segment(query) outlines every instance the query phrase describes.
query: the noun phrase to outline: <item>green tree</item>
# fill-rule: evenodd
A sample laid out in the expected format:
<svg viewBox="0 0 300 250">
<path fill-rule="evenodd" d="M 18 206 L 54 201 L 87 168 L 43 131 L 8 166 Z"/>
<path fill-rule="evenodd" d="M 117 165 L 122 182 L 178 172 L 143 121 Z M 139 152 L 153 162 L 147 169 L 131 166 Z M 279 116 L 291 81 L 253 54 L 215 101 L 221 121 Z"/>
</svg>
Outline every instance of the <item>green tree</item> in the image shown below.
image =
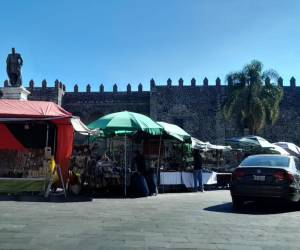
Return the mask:
<svg viewBox="0 0 300 250">
<path fill-rule="evenodd" d="M 283 96 L 283 90 L 281 86 L 276 86 L 270 82 L 278 79 L 279 77 L 275 70 L 263 71 L 263 65 L 260 61 L 254 60 L 249 64 L 245 65 L 241 71 L 231 73 L 226 76 L 226 79 L 229 85 L 229 90 L 228 97 L 224 104 L 223 109 L 224 116 L 228 120 L 233 120 L 243 133 L 244 128 L 248 128 L 250 133 L 254 135 L 258 133 L 263 128 L 268 124 L 273 125 L 277 120 L 279 116 L 280 108 L 279 106 Z"/>
</svg>

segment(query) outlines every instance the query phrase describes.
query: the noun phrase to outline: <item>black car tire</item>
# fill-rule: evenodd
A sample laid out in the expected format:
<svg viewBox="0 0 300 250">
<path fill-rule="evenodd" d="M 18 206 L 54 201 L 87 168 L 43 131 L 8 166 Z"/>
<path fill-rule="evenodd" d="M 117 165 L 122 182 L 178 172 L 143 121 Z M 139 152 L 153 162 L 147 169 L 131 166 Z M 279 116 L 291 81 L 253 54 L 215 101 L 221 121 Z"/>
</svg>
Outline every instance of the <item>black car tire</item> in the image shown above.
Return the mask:
<svg viewBox="0 0 300 250">
<path fill-rule="evenodd" d="M 233 208 L 239 210 L 237 209 L 241 209 L 244 203 L 244 199 L 241 197 L 235 197 L 233 196 L 232 198 L 232 202 Z"/>
</svg>

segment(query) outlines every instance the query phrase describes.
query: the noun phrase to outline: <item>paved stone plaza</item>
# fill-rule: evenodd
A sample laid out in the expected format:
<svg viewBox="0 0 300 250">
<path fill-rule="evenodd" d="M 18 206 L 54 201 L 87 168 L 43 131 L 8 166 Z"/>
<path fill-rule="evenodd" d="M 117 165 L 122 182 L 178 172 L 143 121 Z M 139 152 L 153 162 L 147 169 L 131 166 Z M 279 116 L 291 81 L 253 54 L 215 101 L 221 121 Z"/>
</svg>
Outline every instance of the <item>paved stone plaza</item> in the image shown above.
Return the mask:
<svg viewBox="0 0 300 250">
<path fill-rule="evenodd" d="M 7 201 L 0 201 L 0 249 L 150 249 L 264 249 L 268 250 L 283 249 L 300 249 L 300 208 L 296 206 L 291 206 L 274 209 L 269 205 L 257 208 L 253 204 L 248 205 L 241 212 L 237 213 L 232 210 L 229 191 L 208 191 L 204 193 L 163 194 L 156 197 L 133 199 L 95 199 L 91 201 L 67 202 Z"/>
</svg>

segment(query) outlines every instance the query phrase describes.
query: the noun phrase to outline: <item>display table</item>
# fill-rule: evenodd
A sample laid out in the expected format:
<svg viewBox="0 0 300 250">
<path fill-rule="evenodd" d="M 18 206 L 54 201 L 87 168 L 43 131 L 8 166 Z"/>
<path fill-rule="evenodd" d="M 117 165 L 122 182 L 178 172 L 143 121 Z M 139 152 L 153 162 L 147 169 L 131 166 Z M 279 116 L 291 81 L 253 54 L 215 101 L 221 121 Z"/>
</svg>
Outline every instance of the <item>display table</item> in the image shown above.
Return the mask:
<svg viewBox="0 0 300 250">
<path fill-rule="evenodd" d="M 160 185 L 185 185 L 186 188 L 193 188 L 194 186 L 194 179 L 193 172 L 160 172 Z M 204 185 L 208 185 L 217 184 L 217 173 L 215 172 L 210 173 L 204 172 L 202 174 L 202 182 Z"/>
<path fill-rule="evenodd" d="M 0 178 L 0 193 L 11 193 L 30 192 L 45 192 L 48 182 L 48 178 Z"/>
</svg>

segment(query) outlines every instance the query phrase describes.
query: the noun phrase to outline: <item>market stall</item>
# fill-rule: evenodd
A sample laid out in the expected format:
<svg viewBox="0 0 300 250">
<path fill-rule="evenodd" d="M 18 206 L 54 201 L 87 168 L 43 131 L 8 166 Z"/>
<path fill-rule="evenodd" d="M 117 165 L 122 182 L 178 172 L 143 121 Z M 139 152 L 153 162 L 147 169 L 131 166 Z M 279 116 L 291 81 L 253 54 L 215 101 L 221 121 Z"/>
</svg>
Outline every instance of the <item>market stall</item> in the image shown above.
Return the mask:
<svg viewBox="0 0 300 250">
<path fill-rule="evenodd" d="M 87 167 L 89 160 L 91 157 L 90 142 L 90 138 L 98 134 L 98 131 L 89 129 L 81 120 L 80 117 L 74 116 L 71 118 L 71 122 L 74 129 L 74 139 L 73 150 L 69 170 L 69 189 L 75 194 L 79 194 L 82 188 L 82 185 L 85 180 L 81 178 L 84 177 Z"/>
<path fill-rule="evenodd" d="M 232 150 L 232 159 L 229 165 L 231 172 L 239 165 L 242 160 L 248 156 L 258 154 L 272 154 L 289 155 L 289 152 L 284 148 L 276 143 L 274 144 L 271 143 L 265 139 L 259 136 L 245 136 L 241 137 L 234 137 L 225 139 L 226 144 L 231 146 Z"/>
<path fill-rule="evenodd" d="M 213 183 L 210 183 L 215 186 L 224 188 L 228 188 L 231 181 L 231 174 L 229 169 L 230 167 L 228 164 L 229 160 L 228 159 L 232 157 L 232 150 L 231 146 L 218 145 L 212 144 L 209 142 L 204 142 L 196 138 L 192 138 L 192 148 L 200 150 L 203 152 L 203 167 L 205 171 L 210 170 L 211 173 L 213 173 Z M 205 173 L 202 174 L 205 175 Z"/>
<path fill-rule="evenodd" d="M 164 130 L 163 138 L 162 143 L 162 148 L 161 152 L 159 166 L 161 171 L 178 171 L 191 170 L 191 166 L 188 162 L 191 155 L 191 149 L 189 145 L 191 142 L 191 137 L 188 133 L 178 126 L 174 124 L 163 122 L 157 122 Z"/>
<path fill-rule="evenodd" d="M 105 154 L 99 159 L 94 160 L 92 170 L 96 174 L 91 174 L 96 178 L 98 174 L 99 176 L 98 180 L 102 180 L 98 183 L 105 183 L 106 178 L 105 171 L 99 171 L 97 170 L 102 169 L 109 165 L 110 176 L 115 173 L 119 180 L 120 184 L 124 186 L 124 194 L 126 197 L 130 176 L 132 171 L 130 162 L 133 157 L 132 153 L 133 151 L 133 142 L 132 138 L 137 132 L 158 136 L 162 134 L 162 128 L 150 118 L 144 115 L 132 112 L 124 111 L 106 115 L 100 118 L 88 125 L 89 129 L 99 129 L 102 133 L 102 137 L 107 138 L 109 142 L 109 152 L 113 154 L 109 156 Z M 116 146 L 118 148 L 117 155 L 114 154 Z M 117 141 L 113 140 L 117 138 Z M 123 146 L 119 146 L 123 144 Z"/>
<path fill-rule="evenodd" d="M 113 193 L 116 191 L 118 192 L 121 187 L 124 187 L 124 138 L 120 137 L 106 138 L 98 137 L 88 144 L 74 145 L 74 148 L 71 163 L 72 172 L 80 176 L 81 183 L 83 188 L 106 193 L 108 192 Z M 127 147 L 130 149 L 129 143 L 127 139 Z M 131 153 L 128 149 L 127 154 Z M 127 174 L 129 169 L 128 167 Z"/>
<path fill-rule="evenodd" d="M 293 156 L 299 157 L 300 155 L 300 149 L 296 144 L 288 142 L 277 142 L 272 144 L 280 147 L 290 154 L 291 155 L 295 155 Z"/>
<path fill-rule="evenodd" d="M 29 191 L 33 192 L 45 190 L 50 179 L 50 173 L 51 159 L 55 160 L 63 183 L 67 180 L 68 176 L 70 158 L 72 153 L 73 141 L 73 128 L 70 120 L 72 115 L 54 103 L 50 102 L 36 101 L 0 100 L 0 188 L 0 192 L 7 192 L 11 193 Z"/>
<path fill-rule="evenodd" d="M 245 136 L 243 137 L 235 137 L 226 139 L 225 142 L 233 148 L 233 149 L 242 151 L 245 155 L 246 156 L 254 154 L 272 154 L 289 155 L 289 152 L 288 152 L 282 147 L 276 144 L 273 144 L 261 137 L 257 136 Z"/>
<path fill-rule="evenodd" d="M 185 131 L 177 125 L 164 122 L 158 122 L 164 129 L 165 136 L 163 136 L 163 142 L 161 158 L 160 165 L 160 182 L 161 188 L 164 192 L 167 187 L 165 186 L 177 186 L 182 185 L 189 190 L 193 189 L 194 185 L 192 146 L 193 138 Z M 203 170 L 202 181 L 204 185 L 211 185 L 216 183 L 216 173 L 212 171 L 207 170 Z"/>
</svg>

